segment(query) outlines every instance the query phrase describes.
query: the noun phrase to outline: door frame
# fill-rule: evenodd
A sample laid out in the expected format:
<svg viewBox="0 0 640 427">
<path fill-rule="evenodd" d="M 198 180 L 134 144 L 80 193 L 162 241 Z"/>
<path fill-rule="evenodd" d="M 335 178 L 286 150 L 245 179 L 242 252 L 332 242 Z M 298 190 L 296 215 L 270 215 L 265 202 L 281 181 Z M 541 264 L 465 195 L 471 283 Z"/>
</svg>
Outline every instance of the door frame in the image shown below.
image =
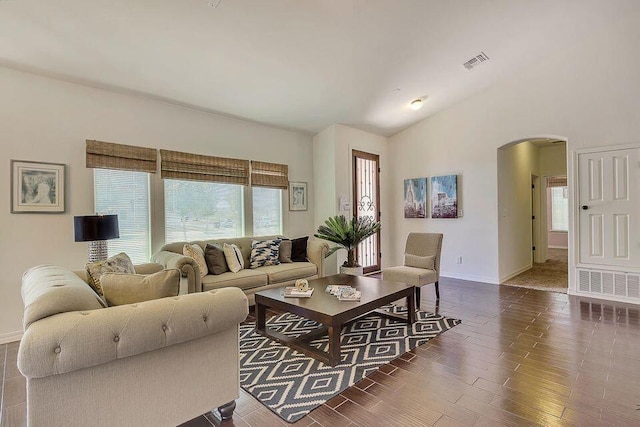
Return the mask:
<svg viewBox="0 0 640 427">
<path fill-rule="evenodd" d="M 380 155 L 355 149 L 351 149 L 352 159 L 351 158 L 352 172 L 351 176 L 352 182 L 352 195 L 353 202 L 352 210 L 353 216 L 357 216 L 357 183 L 356 179 L 357 167 L 357 158 L 362 158 L 368 160 L 375 161 L 378 168 L 377 173 L 375 195 L 376 199 L 377 217 L 377 221 L 380 221 L 381 217 L 380 190 Z M 374 266 L 368 267 L 363 270 L 365 274 L 381 270 L 381 232 L 376 233 L 377 255 L 377 264 Z M 356 257 L 358 251 L 356 249 Z"/>
</svg>

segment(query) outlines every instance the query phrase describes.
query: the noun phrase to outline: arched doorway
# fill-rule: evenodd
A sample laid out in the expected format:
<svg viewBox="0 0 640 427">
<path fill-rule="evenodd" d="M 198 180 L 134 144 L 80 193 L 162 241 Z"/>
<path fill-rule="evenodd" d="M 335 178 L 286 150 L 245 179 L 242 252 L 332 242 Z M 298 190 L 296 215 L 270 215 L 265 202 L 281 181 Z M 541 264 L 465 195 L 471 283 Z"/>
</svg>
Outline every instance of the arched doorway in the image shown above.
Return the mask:
<svg viewBox="0 0 640 427">
<path fill-rule="evenodd" d="M 568 283 L 568 191 L 566 182 L 567 168 L 566 138 L 546 136 L 516 140 L 498 148 L 498 187 L 499 273 L 500 283 L 567 293 Z"/>
</svg>

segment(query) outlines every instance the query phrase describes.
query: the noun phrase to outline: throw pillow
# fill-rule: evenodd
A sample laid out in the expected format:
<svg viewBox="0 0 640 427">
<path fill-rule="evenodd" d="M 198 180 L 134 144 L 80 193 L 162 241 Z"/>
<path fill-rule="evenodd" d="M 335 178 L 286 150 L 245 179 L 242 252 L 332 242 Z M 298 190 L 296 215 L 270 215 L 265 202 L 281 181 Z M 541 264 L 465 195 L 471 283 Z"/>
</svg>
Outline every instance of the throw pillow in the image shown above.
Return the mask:
<svg viewBox="0 0 640 427">
<path fill-rule="evenodd" d="M 169 269 L 160 271 L 156 273 L 147 275 L 116 273 L 111 272 L 101 275 L 101 283 L 105 298 L 109 306 L 113 306 L 136 303 L 160 298 L 177 296 L 180 288 L 180 271 L 176 269 Z"/>
<path fill-rule="evenodd" d="M 209 273 L 216 275 L 229 271 L 222 246 L 218 244 L 207 244 L 205 248 L 204 255 L 208 269 Z"/>
<path fill-rule="evenodd" d="M 435 256 L 418 256 L 406 253 L 405 254 L 405 260 L 404 264 L 407 266 L 418 268 L 433 270 L 435 266 Z"/>
<path fill-rule="evenodd" d="M 294 262 L 307 262 L 307 243 L 309 236 L 304 237 L 295 239 L 292 239 L 292 247 L 291 260 Z"/>
<path fill-rule="evenodd" d="M 235 273 L 239 271 L 244 268 L 244 260 L 241 251 L 237 245 L 224 243 L 223 249 L 228 267 L 231 272 Z"/>
<path fill-rule="evenodd" d="M 250 268 L 252 269 L 264 266 L 280 264 L 279 257 L 279 247 L 282 240 L 278 238 L 274 239 L 260 241 L 256 240 L 252 240 L 252 249 L 250 259 Z"/>
<path fill-rule="evenodd" d="M 86 268 L 88 276 L 88 283 L 100 297 L 104 297 L 100 280 L 103 273 L 112 272 L 132 274 L 135 274 L 135 268 L 130 258 L 124 253 L 119 253 L 103 261 L 99 261 L 92 263 L 87 263 Z"/>
<path fill-rule="evenodd" d="M 291 258 L 292 252 L 292 241 L 287 239 L 285 239 L 281 241 L 279 249 L 279 259 L 280 263 L 289 263 L 293 262 Z"/>
<path fill-rule="evenodd" d="M 202 248 L 198 244 L 192 243 L 194 244 L 185 244 L 183 247 L 183 255 L 188 256 L 194 259 L 199 268 L 200 272 L 200 276 L 203 277 L 208 274 L 208 269 L 207 265 Z"/>
</svg>

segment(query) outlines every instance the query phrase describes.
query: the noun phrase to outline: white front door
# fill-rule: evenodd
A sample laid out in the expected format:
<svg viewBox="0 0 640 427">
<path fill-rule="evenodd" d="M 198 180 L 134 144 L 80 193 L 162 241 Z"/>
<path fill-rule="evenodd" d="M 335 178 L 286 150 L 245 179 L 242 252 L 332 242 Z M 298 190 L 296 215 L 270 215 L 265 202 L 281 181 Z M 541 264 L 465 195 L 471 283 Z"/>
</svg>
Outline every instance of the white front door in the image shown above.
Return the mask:
<svg viewBox="0 0 640 427">
<path fill-rule="evenodd" d="M 629 267 L 640 267 L 640 148 L 634 148 L 579 154 L 578 166 L 579 186 L 579 230 L 580 238 L 579 263 Z"/>
</svg>

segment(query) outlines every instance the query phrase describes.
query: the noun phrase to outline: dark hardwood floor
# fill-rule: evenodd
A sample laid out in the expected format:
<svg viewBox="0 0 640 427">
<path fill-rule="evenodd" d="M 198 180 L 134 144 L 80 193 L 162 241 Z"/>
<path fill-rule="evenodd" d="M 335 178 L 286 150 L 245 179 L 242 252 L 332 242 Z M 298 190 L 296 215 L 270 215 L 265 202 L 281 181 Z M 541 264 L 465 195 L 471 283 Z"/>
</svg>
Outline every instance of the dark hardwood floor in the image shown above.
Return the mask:
<svg viewBox="0 0 640 427">
<path fill-rule="evenodd" d="M 631 305 L 572 297 L 562 294 L 442 278 L 439 313 L 464 320 L 462 324 L 408 353 L 337 396 L 295 424 L 302 426 L 461 426 L 531 425 L 622 426 L 640 425 L 640 325 L 640 307 Z M 0 370 L 2 374 L 2 427 L 24 425 L 25 397 L 24 380 L 16 369 L 17 343 L 0 346 Z M 222 424 L 228 426 L 280 426 L 286 424 L 246 393 L 242 391 L 233 420 Z M 188 427 L 221 425 L 217 417 L 210 413 L 188 422 Z M 435 311 L 433 285 L 423 288 L 422 310 Z"/>
</svg>

